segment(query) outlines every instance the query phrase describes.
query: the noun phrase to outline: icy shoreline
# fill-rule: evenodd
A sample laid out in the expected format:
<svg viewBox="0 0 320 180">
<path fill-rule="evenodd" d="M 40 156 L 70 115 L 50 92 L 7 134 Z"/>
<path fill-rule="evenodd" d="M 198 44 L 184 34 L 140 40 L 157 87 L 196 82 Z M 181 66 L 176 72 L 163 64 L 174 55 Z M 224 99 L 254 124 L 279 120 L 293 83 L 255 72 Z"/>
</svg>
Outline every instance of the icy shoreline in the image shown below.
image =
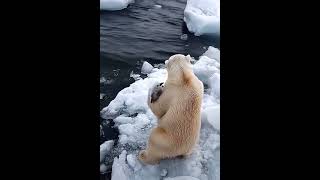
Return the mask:
<svg viewBox="0 0 320 180">
<path fill-rule="evenodd" d="M 145 147 L 150 131 L 157 123 L 156 117 L 152 113 L 147 104 L 147 97 L 149 88 L 155 84 L 166 80 L 167 73 L 165 69 L 154 68 L 150 65 L 147 62 L 141 72 L 148 73 L 148 77 L 144 79 L 138 79 L 128 87 L 120 91 L 114 100 L 106 107 L 101 112 L 102 117 L 113 120 L 120 133 L 118 144 L 115 148 L 122 154 L 115 158 L 112 167 L 112 179 L 145 180 L 161 179 L 162 177 L 169 179 L 186 179 L 189 175 L 189 179 L 212 180 L 220 180 L 220 51 L 210 46 L 207 51 L 195 62 L 193 66 L 194 72 L 206 86 L 202 107 L 202 122 L 200 136 L 200 140 L 193 153 L 189 157 L 182 159 L 174 159 L 162 160 L 160 164 L 155 166 L 147 165 L 142 165 L 137 159 L 137 152 Z M 99 154 L 105 155 L 106 150 Z M 101 170 L 104 170 L 103 165 Z"/>
</svg>

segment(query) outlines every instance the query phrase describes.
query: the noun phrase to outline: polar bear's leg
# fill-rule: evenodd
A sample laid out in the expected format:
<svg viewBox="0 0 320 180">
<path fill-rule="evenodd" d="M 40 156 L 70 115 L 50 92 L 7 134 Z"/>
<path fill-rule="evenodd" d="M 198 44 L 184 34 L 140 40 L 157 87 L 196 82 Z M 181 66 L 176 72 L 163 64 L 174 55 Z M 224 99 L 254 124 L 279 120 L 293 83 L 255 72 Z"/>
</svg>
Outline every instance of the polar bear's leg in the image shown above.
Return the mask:
<svg viewBox="0 0 320 180">
<path fill-rule="evenodd" d="M 170 147 L 170 139 L 166 133 L 162 128 L 156 127 L 158 128 L 153 129 L 150 135 L 150 136 L 147 149 L 140 152 L 139 155 L 139 159 L 143 162 L 149 164 L 158 164 L 163 157 L 164 159 L 163 155 L 167 153 Z"/>
<path fill-rule="evenodd" d="M 139 152 L 139 157 L 138 157 L 140 161 L 146 164 L 150 164 L 152 165 L 161 163 L 160 162 L 161 158 L 159 157 L 152 156 L 147 150 L 143 150 Z"/>
</svg>

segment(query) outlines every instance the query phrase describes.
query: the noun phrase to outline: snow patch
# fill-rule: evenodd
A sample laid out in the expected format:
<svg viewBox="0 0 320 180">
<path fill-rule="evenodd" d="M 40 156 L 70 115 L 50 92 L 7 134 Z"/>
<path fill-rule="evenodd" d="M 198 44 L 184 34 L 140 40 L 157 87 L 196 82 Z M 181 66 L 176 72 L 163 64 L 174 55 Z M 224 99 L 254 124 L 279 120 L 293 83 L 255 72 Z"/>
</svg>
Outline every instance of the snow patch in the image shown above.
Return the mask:
<svg viewBox="0 0 320 180">
<path fill-rule="evenodd" d="M 112 140 L 108 140 L 110 141 L 107 141 L 100 145 L 100 163 L 102 163 L 104 159 L 108 152 L 110 152 L 110 151 L 112 148 L 114 144 L 114 141 Z"/>
<path fill-rule="evenodd" d="M 150 71 L 152 71 L 154 67 L 149 63 L 146 61 L 145 60 L 141 69 L 141 73 L 144 74 L 148 74 L 152 72 Z"/>
<path fill-rule="evenodd" d="M 129 168 L 125 161 L 127 152 L 124 150 L 119 156 L 119 158 L 114 158 L 114 161 L 112 167 L 113 171 L 112 172 L 112 179 L 117 180 L 129 180 L 132 175 L 132 173 Z"/>
<path fill-rule="evenodd" d="M 186 7 L 184 11 L 184 20 L 190 32 L 193 32 L 196 36 L 205 35 L 220 35 L 220 0 L 188 0 L 187 3 Z"/>
<path fill-rule="evenodd" d="M 201 56 L 200 57 L 198 61 L 196 61 L 193 67 L 193 70 L 196 76 L 205 84 L 209 86 L 209 90 L 212 96 L 216 99 L 220 99 L 220 50 L 216 48 L 210 46 L 206 52 Z"/>
<path fill-rule="evenodd" d="M 134 3 L 134 0 L 100 0 L 100 10 L 107 10 L 111 11 L 120 10 L 127 8 L 127 7 L 130 3 Z"/>
<path fill-rule="evenodd" d="M 137 80 L 141 79 L 140 75 L 138 74 L 134 74 L 133 71 L 131 71 L 130 76 L 131 77 L 135 80 Z"/>
<path fill-rule="evenodd" d="M 215 105 L 217 106 L 212 106 L 208 107 L 203 110 L 203 117 L 204 121 L 206 121 L 211 124 L 214 128 L 220 131 L 220 105 Z"/>
</svg>

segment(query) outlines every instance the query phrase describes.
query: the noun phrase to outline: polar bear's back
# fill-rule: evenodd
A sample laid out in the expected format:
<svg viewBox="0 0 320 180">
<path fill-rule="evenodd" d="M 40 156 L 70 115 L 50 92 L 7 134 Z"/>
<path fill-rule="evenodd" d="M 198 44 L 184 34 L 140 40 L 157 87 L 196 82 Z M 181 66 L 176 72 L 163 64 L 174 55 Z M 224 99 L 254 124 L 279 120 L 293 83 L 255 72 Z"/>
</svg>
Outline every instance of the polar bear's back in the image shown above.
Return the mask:
<svg viewBox="0 0 320 180">
<path fill-rule="evenodd" d="M 178 147 L 183 151 L 184 151 L 193 147 L 197 140 L 199 135 L 201 120 L 201 107 L 203 92 L 203 84 L 196 77 L 187 85 L 185 85 L 179 89 L 173 87 L 168 89 L 173 96 L 170 104 L 171 104 L 170 108 L 167 113 L 163 116 L 159 122 L 159 126 L 165 129 L 167 133 L 171 136 L 176 147 Z"/>
</svg>

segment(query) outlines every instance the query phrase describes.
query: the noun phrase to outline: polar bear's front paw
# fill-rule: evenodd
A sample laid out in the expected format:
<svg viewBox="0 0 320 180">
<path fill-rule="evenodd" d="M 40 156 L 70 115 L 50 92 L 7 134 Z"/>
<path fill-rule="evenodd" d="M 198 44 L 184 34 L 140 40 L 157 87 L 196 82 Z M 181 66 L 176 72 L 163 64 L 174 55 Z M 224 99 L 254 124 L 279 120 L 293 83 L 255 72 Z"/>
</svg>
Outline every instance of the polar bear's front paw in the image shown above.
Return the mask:
<svg viewBox="0 0 320 180">
<path fill-rule="evenodd" d="M 157 158 L 150 156 L 147 155 L 147 151 L 146 150 L 142 150 L 141 152 L 140 150 L 138 157 L 139 161 L 145 164 L 148 164 L 153 165 L 158 164 L 160 163 L 160 159 L 158 158 Z"/>
<path fill-rule="evenodd" d="M 151 95 L 151 103 L 152 103 L 158 100 L 161 95 L 163 91 L 164 86 L 163 83 L 161 83 L 157 85 L 153 88 Z"/>
</svg>

